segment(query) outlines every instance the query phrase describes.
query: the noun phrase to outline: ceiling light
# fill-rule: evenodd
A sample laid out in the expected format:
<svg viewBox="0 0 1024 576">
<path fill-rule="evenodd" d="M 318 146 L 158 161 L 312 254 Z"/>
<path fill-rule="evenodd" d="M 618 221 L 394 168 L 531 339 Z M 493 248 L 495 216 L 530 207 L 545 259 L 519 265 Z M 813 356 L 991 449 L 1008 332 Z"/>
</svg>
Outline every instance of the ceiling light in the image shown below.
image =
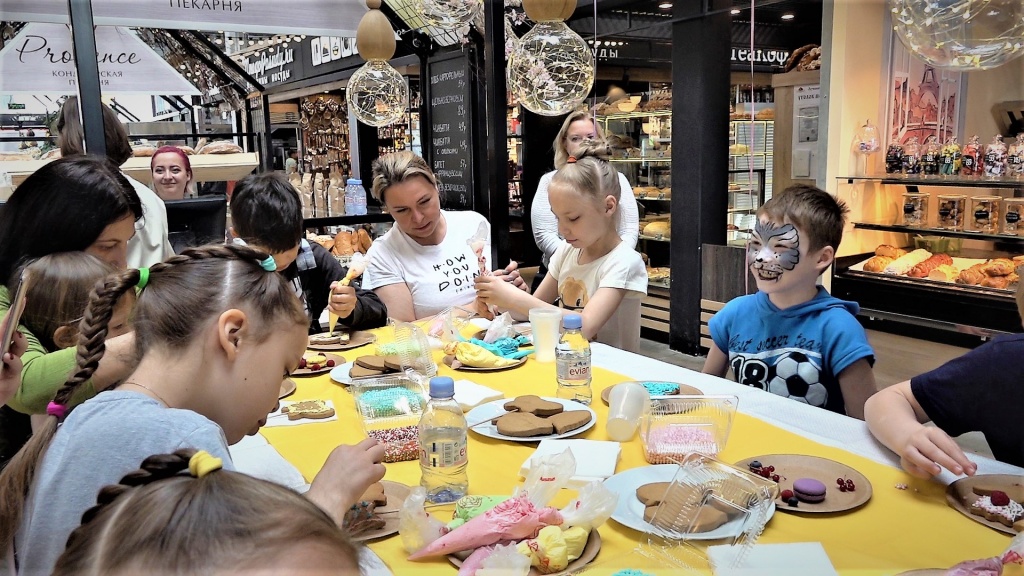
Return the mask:
<svg viewBox="0 0 1024 576">
<path fill-rule="evenodd" d="M 659 4 L 659 8 L 664 9 L 669 9 L 673 7 L 673 3 L 671 2 L 663 2 Z"/>
<path fill-rule="evenodd" d="M 218 39 L 215 39 L 215 43 L 219 45 L 223 42 L 222 41 L 220 38 L 216 38 Z"/>
<path fill-rule="evenodd" d="M 795 17 L 795 15 L 791 13 L 786 13 L 781 16 L 782 21 L 783 20 L 793 20 Z"/>
<path fill-rule="evenodd" d="M 255 44 L 255 41 L 253 40 L 249 40 L 247 44 L 251 46 Z"/>
<path fill-rule="evenodd" d="M 262 39 L 261 38 L 258 42 L 259 45 L 263 45 L 264 44 L 264 40 Z"/>
<path fill-rule="evenodd" d="M 733 9 L 729 12 L 733 15 L 737 15 L 740 14 L 741 10 L 737 9 Z"/>
</svg>

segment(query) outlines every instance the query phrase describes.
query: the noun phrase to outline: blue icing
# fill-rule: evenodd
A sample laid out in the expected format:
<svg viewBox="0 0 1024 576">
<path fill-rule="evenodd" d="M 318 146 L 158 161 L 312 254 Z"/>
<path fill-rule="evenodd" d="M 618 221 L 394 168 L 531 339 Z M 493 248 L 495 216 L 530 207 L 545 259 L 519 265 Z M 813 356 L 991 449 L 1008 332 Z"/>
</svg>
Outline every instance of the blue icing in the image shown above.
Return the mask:
<svg viewBox="0 0 1024 576">
<path fill-rule="evenodd" d="M 360 411 L 367 417 L 378 418 L 421 413 L 423 401 L 422 396 L 404 387 L 394 387 L 363 392 L 359 397 Z"/>
<path fill-rule="evenodd" d="M 642 382 L 641 384 L 646 388 L 651 396 L 676 394 L 679 390 L 679 385 L 677 384 L 666 382 Z"/>
</svg>

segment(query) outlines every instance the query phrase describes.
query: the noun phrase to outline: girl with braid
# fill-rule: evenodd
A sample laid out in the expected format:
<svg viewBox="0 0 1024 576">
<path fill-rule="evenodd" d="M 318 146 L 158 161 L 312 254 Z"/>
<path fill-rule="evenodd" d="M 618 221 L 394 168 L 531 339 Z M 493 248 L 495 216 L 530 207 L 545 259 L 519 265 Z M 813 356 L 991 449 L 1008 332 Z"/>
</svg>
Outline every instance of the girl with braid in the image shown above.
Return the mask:
<svg viewBox="0 0 1024 576">
<path fill-rule="evenodd" d="M 48 406 L 46 422 L 0 474 L 0 550 L 6 550 L 21 574 L 49 574 L 72 532 L 103 486 L 117 481 L 147 456 L 189 448 L 202 449 L 223 460 L 225 469 L 234 469 L 227 448 L 247 434 L 254 434 L 277 404 L 280 382 L 297 368 L 307 342 L 308 319 L 288 283 L 277 273 L 273 257 L 247 247 L 217 245 L 190 249 L 148 269 L 132 269 L 109 276 L 95 288 L 81 324 L 75 371 Z M 305 496 L 339 523 L 369 485 L 384 477 L 384 448 L 371 439 L 355 445 L 335 448 Z M 130 290 L 140 290 L 135 311 L 135 342 L 139 365 L 116 389 L 101 393 L 76 407 L 68 402 L 93 373 L 105 354 L 104 339 L 117 301 Z"/>
<path fill-rule="evenodd" d="M 57 561 L 53 575 L 162 574 L 260 573 L 277 574 L 359 574 L 357 549 L 325 512 L 287 488 L 222 468 L 223 462 L 204 451 L 183 449 L 170 454 L 154 455 L 142 462 L 141 468 L 122 477 L 120 484 L 103 487 L 96 504 L 83 514 L 82 525 L 72 532 L 66 549 Z"/>
</svg>

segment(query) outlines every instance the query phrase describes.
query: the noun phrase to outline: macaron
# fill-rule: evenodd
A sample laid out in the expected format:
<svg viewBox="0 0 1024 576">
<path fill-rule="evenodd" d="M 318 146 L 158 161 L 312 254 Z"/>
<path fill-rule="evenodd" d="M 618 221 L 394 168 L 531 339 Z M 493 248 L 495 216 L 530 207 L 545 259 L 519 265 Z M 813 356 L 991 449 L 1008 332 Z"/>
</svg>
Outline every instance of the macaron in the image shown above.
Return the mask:
<svg viewBox="0 0 1024 576">
<path fill-rule="evenodd" d="M 826 486 L 821 482 L 815 479 L 807 478 L 801 478 L 793 481 L 793 491 L 796 497 L 803 502 L 812 503 L 820 503 L 825 499 L 826 491 Z"/>
</svg>

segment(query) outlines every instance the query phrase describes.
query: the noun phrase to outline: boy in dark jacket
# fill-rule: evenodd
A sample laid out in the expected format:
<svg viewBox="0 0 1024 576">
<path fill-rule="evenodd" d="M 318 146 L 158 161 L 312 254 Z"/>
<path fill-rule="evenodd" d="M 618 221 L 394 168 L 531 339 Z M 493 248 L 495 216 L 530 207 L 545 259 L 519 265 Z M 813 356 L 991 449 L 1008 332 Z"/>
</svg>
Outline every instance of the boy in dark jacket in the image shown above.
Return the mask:
<svg viewBox="0 0 1024 576">
<path fill-rule="evenodd" d="M 292 185 L 280 174 L 269 172 L 247 176 L 237 183 L 230 202 L 232 227 L 231 232 L 235 242 L 243 243 L 271 254 L 278 266 L 277 271 L 291 281 L 298 297 L 302 300 L 310 320 L 310 334 L 325 330 L 319 323 L 321 312 L 327 307 L 339 317 L 339 324 L 354 329 L 365 329 L 383 326 L 387 320 L 387 310 L 376 294 L 358 287 L 358 279 L 348 286 L 337 285 L 349 272 L 326 249 L 316 243 L 310 243 L 303 238 L 301 199 Z"/>
</svg>

